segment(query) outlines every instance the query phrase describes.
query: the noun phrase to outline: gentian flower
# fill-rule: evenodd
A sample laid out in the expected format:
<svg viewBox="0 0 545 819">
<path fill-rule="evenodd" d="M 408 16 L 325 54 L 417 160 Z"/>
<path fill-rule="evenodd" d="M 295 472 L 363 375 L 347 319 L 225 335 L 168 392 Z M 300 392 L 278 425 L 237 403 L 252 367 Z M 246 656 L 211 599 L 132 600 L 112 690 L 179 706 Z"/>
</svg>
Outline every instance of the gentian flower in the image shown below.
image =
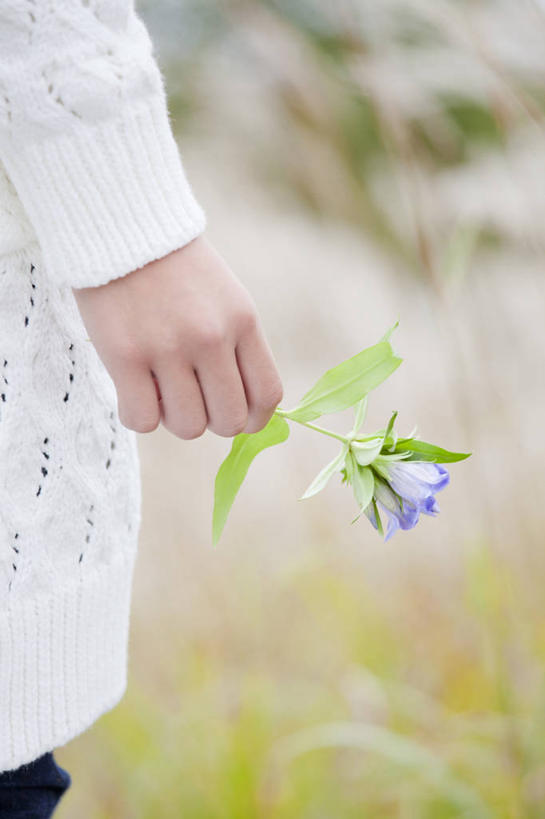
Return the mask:
<svg viewBox="0 0 545 819">
<path fill-rule="evenodd" d="M 397 321 L 378 342 L 326 371 L 303 396 L 298 405 L 289 410 L 277 407 L 265 427 L 256 433 L 240 433 L 234 437 L 231 450 L 221 465 L 215 480 L 212 531 L 213 544 L 217 542 L 234 499 L 254 458 L 264 449 L 282 443 L 290 436 L 289 420 L 341 442 L 341 446 L 334 458 L 319 471 L 299 500 L 310 498 L 325 488 L 334 474 L 341 472 L 343 483 L 351 486 L 358 509 L 352 523 L 359 519 L 364 512 L 374 527 L 387 541 L 398 529 L 412 529 L 418 521 L 420 514 L 435 515 L 440 511 L 434 495 L 449 483 L 449 474 L 441 464 L 464 460 L 470 453 L 452 452 L 418 438 L 415 428 L 407 437 L 399 437 L 394 429 L 397 411 L 393 412 L 385 428 L 370 436 L 360 432 L 366 418 L 368 394 L 393 373 L 402 362 L 390 345 L 390 336 L 397 326 Z M 321 416 L 351 408 L 355 409 L 352 428 L 344 435 L 314 423 Z M 388 521 L 386 535 L 383 528 L 382 513 Z"/>
<path fill-rule="evenodd" d="M 417 504 L 429 498 L 442 489 L 449 483 L 449 474 L 446 468 L 437 463 L 420 461 L 411 461 L 405 462 L 400 460 L 389 462 L 379 455 L 372 464 L 374 468 L 390 485 L 397 494 Z"/>
<path fill-rule="evenodd" d="M 372 501 L 364 511 L 374 527 L 378 530 L 377 508 L 385 513 L 388 519 L 388 527 L 385 537 L 386 541 L 399 529 L 411 529 L 418 523 L 420 513 L 435 515 L 440 511 L 434 494 L 444 488 L 449 483 L 449 474 L 446 468 L 437 463 L 420 461 L 389 460 L 387 456 L 379 456 L 371 463 L 375 474 L 375 487 Z"/>
</svg>

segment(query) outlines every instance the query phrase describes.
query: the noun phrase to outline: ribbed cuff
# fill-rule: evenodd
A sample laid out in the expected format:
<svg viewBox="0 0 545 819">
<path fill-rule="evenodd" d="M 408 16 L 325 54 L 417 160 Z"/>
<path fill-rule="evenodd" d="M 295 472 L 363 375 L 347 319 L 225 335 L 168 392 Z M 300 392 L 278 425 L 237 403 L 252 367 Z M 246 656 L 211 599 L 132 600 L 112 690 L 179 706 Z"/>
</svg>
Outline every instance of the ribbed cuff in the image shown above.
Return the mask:
<svg viewBox="0 0 545 819">
<path fill-rule="evenodd" d="M 118 703 L 126 690 L 131 593 L 135 554 L 130 552 L 109 565 L 100 566 L 77 583 L 56 595 L 21 601 L 0 613 L 0 771 L 12 770 L 67 742 L 91 726 L 96 719 Z"/>
<path fill-rule="evenodd" d="M 164 95 L 158 94 L 152 98 L 134 103 L 115 118 L 94 124 L 77 123 L 71 132 L 32 144 L 19 146 L 2 154 L 6 168 L 33 226 L 42 250 L 46 272 L 57 283 L 79 288 L 104 284 L 172 251 L 183 246 L 203 232 L 206 222 L 205 214 L 192 193 L 170 125 Z"/>
</svg>

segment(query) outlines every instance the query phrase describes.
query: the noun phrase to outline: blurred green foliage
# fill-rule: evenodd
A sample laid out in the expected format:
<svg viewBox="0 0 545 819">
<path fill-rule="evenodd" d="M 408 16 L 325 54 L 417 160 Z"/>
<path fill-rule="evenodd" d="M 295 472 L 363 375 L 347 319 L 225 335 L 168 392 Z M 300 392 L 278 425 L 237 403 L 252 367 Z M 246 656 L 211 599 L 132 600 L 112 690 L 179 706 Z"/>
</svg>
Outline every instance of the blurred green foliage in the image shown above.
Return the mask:
<svg viewBox="0 0 545 819">
<path fill-rule="evenodd" d="M 123 701 L 79 741 L 94 785 L 86 814 L 90 819 L 150 819 L 186 816 L 196 819 L 360 819 L 364 817 L 417 817 L 421 819 L 542 817 L 545 791 L 545 714 L 543 605 L 537 612 L 528 598 L 523 580 L 489 549 L 478 544 L 466 550 L 463 575 L 448 607 L 433 587 L 405 576 L 393 599 L 385 599 L 355 570 L 334 575 L 325 568 L 302 573 L 277 586 L 266 605 L 242 581 L 234 591 L 244 613 L 229 644 L 194 639 L 177 654 L 175 646 L 165 666 L 168 682 L 162 699 L 132 679 Z M 72 750 L 56 754 L 69 769 Z M 82 770 L 71 770 L 81 790 Z M 247 642 L 251 622 L 255 642 Z M 236 645 L 246 645 L 238 659 Z"/>
</svg>

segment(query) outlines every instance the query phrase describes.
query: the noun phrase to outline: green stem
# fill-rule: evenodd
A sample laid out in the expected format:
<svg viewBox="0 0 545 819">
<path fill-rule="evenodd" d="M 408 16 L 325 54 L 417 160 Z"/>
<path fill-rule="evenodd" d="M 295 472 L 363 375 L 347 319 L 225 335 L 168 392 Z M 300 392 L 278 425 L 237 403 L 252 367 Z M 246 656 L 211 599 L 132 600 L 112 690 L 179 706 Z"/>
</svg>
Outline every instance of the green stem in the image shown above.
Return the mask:
<svg viewBox="0 0 545 819">
<path fill-rule="evenodd" d="M 348 442 L 348 437 L 334 432 L 306 421 L 301 421 L 290 417 L 289 412 L 281 409 L 276 408 L 275 414 L 281 417 L 286 417 L 291 420 L 323 434 L 336 439 L 344 443 Z"/>
</svg>

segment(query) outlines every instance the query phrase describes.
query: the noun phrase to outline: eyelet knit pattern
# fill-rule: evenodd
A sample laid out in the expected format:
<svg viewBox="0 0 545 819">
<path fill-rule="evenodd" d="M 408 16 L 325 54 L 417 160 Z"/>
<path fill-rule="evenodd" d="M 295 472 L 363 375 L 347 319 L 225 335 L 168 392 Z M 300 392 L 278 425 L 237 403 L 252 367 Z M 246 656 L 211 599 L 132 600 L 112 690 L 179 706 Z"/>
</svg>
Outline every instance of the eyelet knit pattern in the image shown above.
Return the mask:
<svg viewBox="0 0 545 819">
<path fill-rule="evenodd" d="M 205 215 L 190 189 L 170 126 L 162 77 L 154 60 L 148 34 L 128 0 L 6 0 L 0 4 L 0 771 L 13 769 L 74 738 L 120 700 L 126 688 L 131 587 L 140 525 L 141 484 L 136 434 L 119 422 L 115 386 L 89 338 L 71 288 L 100 286 L 188 243 L 205 229 Z"/>
<path fill-rule="evenodd" d="M 70 287 L 55 286 L 43 273 L 37 244 L 0 259 L 0 355 L 1 359 L 0 454 L 0 769 L 10 769 L 62 744 L 89 725 L 103 709 L 121 697 L 126 685 L 127 646 L 131 576 L 136 555 L 140 516 L 140 479 L 136 434 L 118 422 L 115 386 L 88 338 Z"/>
</svg>

